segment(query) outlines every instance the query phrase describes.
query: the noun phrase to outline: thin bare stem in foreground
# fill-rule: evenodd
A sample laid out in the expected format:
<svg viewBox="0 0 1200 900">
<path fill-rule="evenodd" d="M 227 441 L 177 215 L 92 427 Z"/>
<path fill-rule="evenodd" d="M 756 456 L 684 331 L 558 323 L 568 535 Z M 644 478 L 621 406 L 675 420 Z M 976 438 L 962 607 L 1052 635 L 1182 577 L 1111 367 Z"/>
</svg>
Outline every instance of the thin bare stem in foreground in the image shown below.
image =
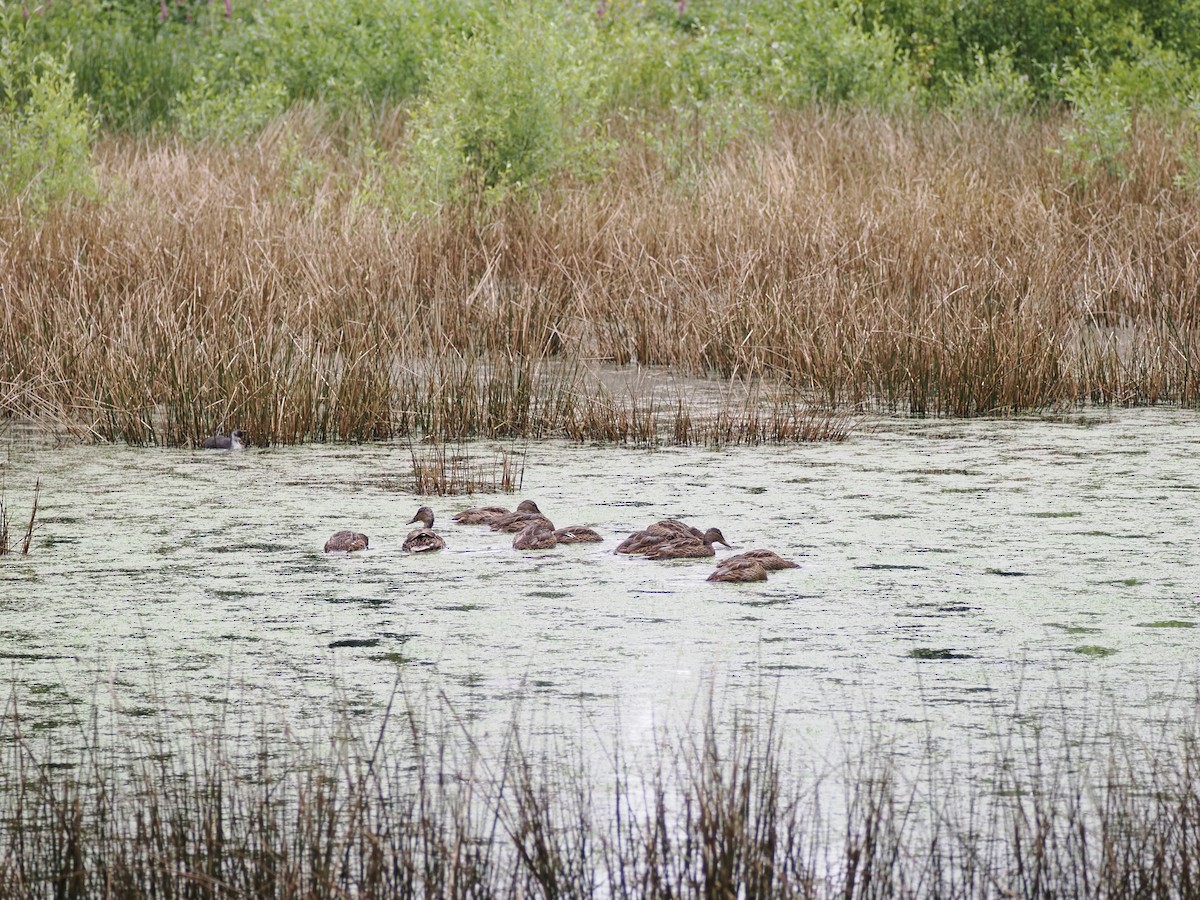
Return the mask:
<svg viewBox="0 0 1200 900">
<path fill-rule="evenodd" d="M 15 701 L 9 704 L 0 735 L 0 893 L 6 896 L 530 897 L 765 897 L 1190 897 L 1200 889 L 1199 752 L 1193 722 L 1151 741 L 1106 725 L 1051 734 L 1017 718 L 966 776 L 931 744 L 928 759 L 904 762 L 878 740 L 847 747 L 841 769 L 794 752 L 771 713 L 739 714 L 719 725 L 712 715 L 658 739 L 649 758 L 630 758 L 613 736 L 610 751 L 598 758 L 561 733 L 533 733 L 516 719 L 506 736 L 478 742 L 461 720 L 407 707 L 404 716 L 385 716 L 376 733 L 360 734 L 346 721 L 307 741 L 202 730 L 133 737 L 89 726 L 80 750 L 57 750 L 25 726 Z"/>
</svg>

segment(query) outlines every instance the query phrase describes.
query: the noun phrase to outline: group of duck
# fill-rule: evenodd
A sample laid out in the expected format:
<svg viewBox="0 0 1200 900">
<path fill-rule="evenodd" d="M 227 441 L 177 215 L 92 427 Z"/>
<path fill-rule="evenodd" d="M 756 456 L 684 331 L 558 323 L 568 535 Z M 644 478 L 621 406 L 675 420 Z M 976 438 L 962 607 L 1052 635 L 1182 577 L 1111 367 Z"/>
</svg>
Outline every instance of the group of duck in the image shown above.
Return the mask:
<svg viewBox="0 0 1200 900">
<path fill-rule="evenodd" d="M 553 548 L 560 544 L 591 543 L 603 541 L 602 536 L 591 528 L 577 524 L 557 529 L 532 500 L 524 500 L 513 510 L 492 506 L 467 509 L 455 515 L 452 521 L 464 525 L 485 525 L 497 532 L 514 533 L 513 548 L 517 550 L 539 550 Z M 613 550 L 619 554 L 637 555 L 656 560 L 715 557 L 715 543 L 730 547 L 717 527 L 703 531 L 678 520 L 668 518 L 631 534 Z M 798 564 L 768 550 L 756 549 L 723 558 L 707 580 L 722 582 L 750 582 L 767 580 L 768 572 L 789 568 L 798 568 Z M 434 531 L 434 513 L 430 507 L 422 506 L 408 524 L 420 523 L 404 540 L 401 550 L 414 553 L 440 550 L 446 547 L 444 539 Z M 325 552 L 353 552 L 369 547 L 366 534 L 346 530 L 333 534 L 323 547 Z"/>
<path fill-rule="evenodd" d="M 524 500 L 513 510 L 492 506 L 467 509 L 455 515 L 452 521 L 464 525 L 488 525 L 493 531 L 515 533 L 513 548 L 519 550 L 543 550 L 566 544 L 600 542 L 604 538 L 593 529 L 578 524 L 557 529 L 532 500 Z M 614 553 L 636 555 L 655 560 L 714 557 L 717 542 L 730 549 L 719 528 L 701 530 L 675 519 L 666 519 L 631 534 L 615 548 Z M 769 550 L 755 549 L 723 558 L 706 580 L 721 582 L 753 582 L 766 580 L 769 572 L 799 566 Z M 420 524 L 405 537 L 401 550 L 413 553 L 442 550 L 446 545 L 444 539 L 434 531 L 434 513 L 430 507 L 422 505 L 408 524 Z M 324 552 L 354 552 L 368 548 L 369 538 L 363 533 L 343 529 L 332 535 L 324 546 Z M 220 433 L 205 439 L 202 443 L 204 449 L 241 450 L 248 445 L 244 430 L 236 429 L 229 434 Z"/>
</svg>

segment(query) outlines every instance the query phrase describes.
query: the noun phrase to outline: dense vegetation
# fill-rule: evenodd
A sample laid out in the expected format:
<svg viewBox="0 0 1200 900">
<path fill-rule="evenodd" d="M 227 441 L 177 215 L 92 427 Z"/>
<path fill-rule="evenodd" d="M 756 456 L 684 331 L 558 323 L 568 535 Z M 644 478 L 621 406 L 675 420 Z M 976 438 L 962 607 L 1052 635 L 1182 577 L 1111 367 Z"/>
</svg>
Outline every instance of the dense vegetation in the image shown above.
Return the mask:
<svg viewBox="0 0 1200 900">
<path fill-rule="evenodd" d="M 378 438 L 419 430 L 444 436 L 547 434 L 639 440 L 666 430 L 677 440 L 786 440 L 845 433 L 810 419 L 811 402 L 972 416 L 1085 401 L 1132 403 L 1200 400 L 1196 233 L 1200 223 L 1200 2 L 831 2 L 482 3 L 475 0 L 290 0 L 144 4 L 58 0 L 0 7 L 0 410 L 43 417 L 90 437 L 176 443 L 238 420 L 263 441 Z M 614 397 L 583 370 L 596 361 L 669 365 L 689 374 L 767 379 L 767 404 L 739 399 L 702 423 L 686 398 Z"/>
<path fill-rule="evenodd" d="M 631 136 L 616 123 L 639 122 L 633 132 L 679 167 L 733 139 L 760 136 L 773 114 L 819 102 L 908 112 L 929 108 L 1010 114 L 1066 103 L 1074 112 L 1058 147 L 1076 178 L 1099 166 L 1119 172 L 1135 109 L 1192 120 L 1200 81 L 1200 1 L 1065 0 L 962 4 L 945 0 L 670 2 L 663 0 L 493 3 L 465 0 L 229 0 L 223 4 L 187 0 L 60 0 L 30 9 L 27 1 L 0 6 L 3 65 L 3 170 L 6 192 L 53 198 L 84 188 L 91 125 L 115 131 L 227 138 L 251 136 L 288 108 L 315 102 L 340 120 L 356 153 L 397 152 L 411 177 L 393 179 L 381 191 L 403 207 L 455 197 L 465 190 L 502 191 L 537 183 L 565 170 L 597 177 L 614 162 L 611 143 Z M 378 128 L 381 111 L 403 107 L 406 134 L 393 143 Z"/>
</svg>

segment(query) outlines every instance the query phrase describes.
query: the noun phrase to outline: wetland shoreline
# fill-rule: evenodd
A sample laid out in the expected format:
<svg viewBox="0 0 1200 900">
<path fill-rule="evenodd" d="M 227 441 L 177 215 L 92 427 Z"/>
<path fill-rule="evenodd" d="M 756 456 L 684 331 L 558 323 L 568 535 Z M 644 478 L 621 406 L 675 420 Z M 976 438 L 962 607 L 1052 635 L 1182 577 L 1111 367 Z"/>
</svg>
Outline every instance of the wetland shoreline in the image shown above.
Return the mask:
<svg viewBox="0 0 1200 900">
<path fill-rule="evenodd" d="M 105 138 L 95 151 L 105 198 L 57 207 L 38 220 L 0 213 L 0 412 L 55 424 L 84 440 L 193 446 L 213 432 L 243 426 L 260 445 L 431 435 L 440 440 L 515 437 L 716 443 L 815 440 L 845 433 L 837 413 L 876 410 L 966 418 L 1081 405 L 1196 404 L 1200 396 L 1199 264 L 1193 236 L 1200 227 L 1198 195 L 1174 183 L 1177 134 L 1168 123 L 1139 118 L 1130 135 L 1137 152 L 1126 176 L 1066 189 L 1049 146 L 1062 123 L 1051 115 L 1006 121 L 810 110 L 779 114 L 763 141 L 729 147 L 694 184 L 670 181 L 632 138 L 602 185 L 565 180 L 536 197 L 406 219 L 355 201 L 363 162 L 340 151 L 318 118 L 297 118 L 233 148 L 160 139 Z M 284 147 L 292 138 L 321 161 L 324 180 L 297 196 Z M 601 368 L 670 373 L 682 389 L 639 393 L 615 386 Z M 729 397 L 715 409 L 689 387 L 697 377 L 728 388 Z"/>
</svg>

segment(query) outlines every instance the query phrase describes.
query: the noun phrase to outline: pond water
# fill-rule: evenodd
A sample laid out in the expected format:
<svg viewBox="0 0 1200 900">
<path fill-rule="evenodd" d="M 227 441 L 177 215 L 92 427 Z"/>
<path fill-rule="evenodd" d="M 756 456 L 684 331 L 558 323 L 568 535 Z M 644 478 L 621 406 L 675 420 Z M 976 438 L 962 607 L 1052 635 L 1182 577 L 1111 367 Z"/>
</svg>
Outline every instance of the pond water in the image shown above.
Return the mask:
<svg viewBox="0 0 1200 900">
<path fill-rule="evenodd" d="M 300 727 L 340 705 L 371 725 L 398 684 L 438 695 L 485 730 L 509 720 L 517 703 L 536 703 L 542 723 L 648 742 L 654 728 L 713 688 L 732 705 L 766 697 L 795 739 L 820 742 L 868 726 L 914 739 L 993 733 L 997 720 L 1038 710 L 1113 711 L 1125 722 L 1152 729 L 1192 710 L 1200 637 L 1199 470 L 1195 463 L 1200 414 L 1157 408 L 999 421 L 865 421 L 847 442 L 764 448 L 643 450 L 546 442 L 527 445 L 523 488 L 515 497 L 417 498 L 400 488 L 411 475 L 411 450 L 400 444 L 253 449 L 240 453 L 103 446 L 57 448 L 12 426 L 1 437 L 6 502 L 16 532 L 40 478 L 41 503 L 32 554 L 0 558 L 0 660 L 28 725 L 68 742 L 92 704 L 114 704 L 130 721 L 219 717 L 231 702 L 258 718 Z M 707 583 L 712 560 L 662 563 L 612 554 L 626 533 L 668 516 L 722 529 L 735 548 L 768 547 L 802 564 L 750 586 Z M 606 541 L 521 554 L 506 535 L 450 522 L 453 511 L 490 502 L 509 506 L 532 497 L 557 524 L 591 524 Z M 409 556 L 398 549 L 417 506 L 432 505 L 447 551 Z M 351 556 L 321 553 L 325 538 L 342 527 L 367 532 L 372 549 Z"/>
</svg>

